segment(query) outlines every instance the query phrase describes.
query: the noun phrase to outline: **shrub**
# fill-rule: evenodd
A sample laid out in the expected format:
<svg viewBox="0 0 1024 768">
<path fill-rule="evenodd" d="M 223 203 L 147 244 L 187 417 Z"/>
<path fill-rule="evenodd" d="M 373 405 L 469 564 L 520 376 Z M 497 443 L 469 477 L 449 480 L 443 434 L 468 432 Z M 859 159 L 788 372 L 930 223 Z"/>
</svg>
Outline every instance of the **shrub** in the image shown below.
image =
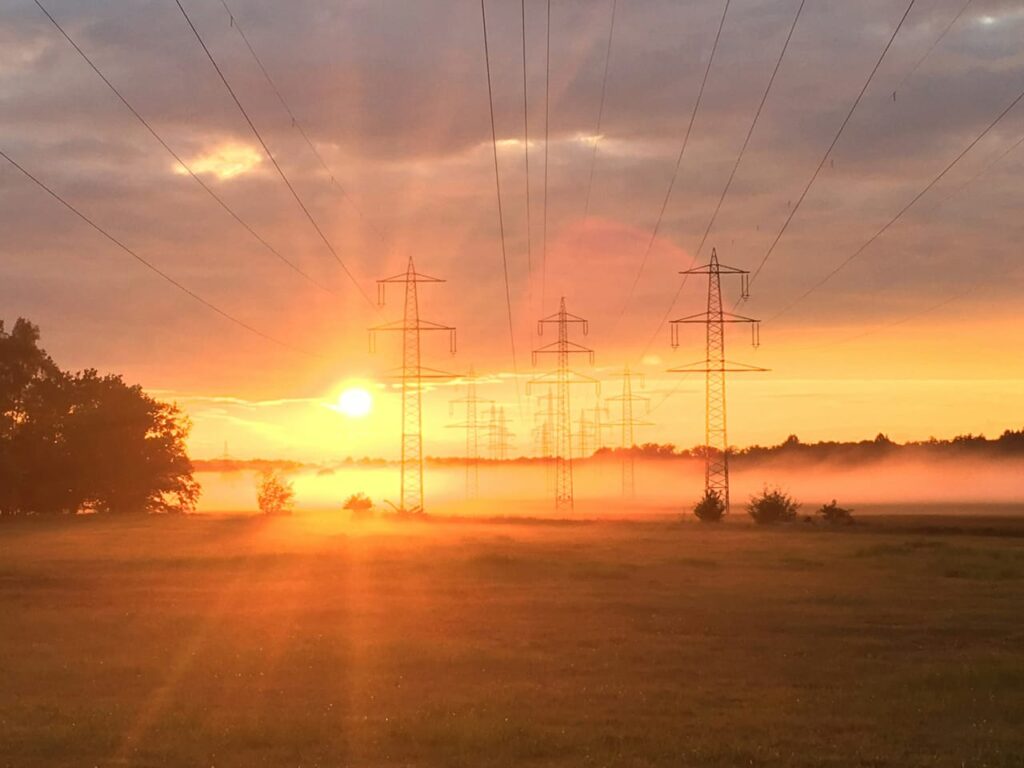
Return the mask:
<svg viewBox="0 0 1024 768">
<path fill-rule="evenodd" d="M 760 495 L 752 497 L 748 506 L 748 512 L 757 524 L 772 524 L 780 522 L 789 522 L 795 519 L 800 505 L 790 496 L 778 488 L 770 489 L 765 487 Z"/>
<path fill-rule="evenodd" d="M 277 470 L 269 470 L 261 473 L 257 491 L 257 499 L 259 508 L 262 513 L 268 515 L 289 515 L 293 512 L 295 495 L 293 484 L 285 479 Z"/>
<path fill-rule="evenodd" d="M 821 516 L 824 521 L 831 524 L 853 524 L 852 509 L 843 508 L 838 506 L 837 502 L 834 498 L 829 504 L 825 504 L 818 510 L 817 514 Z"/>
<path fill-rule="evenodd" d="M 372 516 L 373 502 L 365 493 L 358 492 L 348 497 L 342 509 L 349 510 L 354 518 L 363 518 Z"/>
<path fill-rule="evenodd" d="M 720 522 L 726 511 L 724 501 L 719 493 L 715 490 L 707 489 L 702 499 L 693 507 L 693 512 L 696 517 L 703 522 Z"/>
</svg>

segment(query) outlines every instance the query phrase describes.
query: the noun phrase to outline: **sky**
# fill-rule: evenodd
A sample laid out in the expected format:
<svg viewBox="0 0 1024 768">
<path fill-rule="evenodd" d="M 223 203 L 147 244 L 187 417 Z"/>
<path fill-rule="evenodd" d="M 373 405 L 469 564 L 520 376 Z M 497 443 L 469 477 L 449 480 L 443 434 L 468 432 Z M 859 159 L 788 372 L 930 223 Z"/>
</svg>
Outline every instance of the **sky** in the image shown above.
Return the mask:
<svg viewBox="0 0 1024 768">
<path fill-rule="evenodd" d="M 732 0 L 658 233 L 645 260 L 722 18 L 723 2 L 618 0 L 610 48 L 611 0 L 552 0 L 549 86 L 546 68 L 547 2 L 525 0 L 526 122 L 524 127 L 523 5 L 489 0 L 486 11 L 501 210 L 499 215 L 480 5 L 472 1 L 181 0 L 190 18 L 324 238 L 319 237 L 218 77 L 175 2 L 40 1 L 138 113 L 253 232 L 221 208 L 121 103 L 32 0 L 0 1 L 0 149 L 142 257 L 197 295 L 282 345 L 240 328 L 134 261 L 0 158 L 0 318 L 27 317 L 42 327 L 44 345 L 62 366 L 117 372 L 183 407 L 193 420 L 192 455 L 285 458 L 313 461 L 398 454 L 399 400 L 392 374 L 402 352 L 395 334 L 382 334 L 372 354 L 366 328 L 401 318 L 403 296 L 391 290 L 377 309 L 375 280 L 402 272 L 412 256 L 419 271 L 447 281 L 420 286 L 422 318 L 457 328 L 458 353 L 450 355 L 444 333 L 423 336 L 423 364 L 455 373 L 477 370 L 481 395 L 507 408 L 518 454 L 533 452 L 537 388 L 526 387 L 551 361 L 531 362 L 538 318 L 553 313 L 563 295 L 571 312 L 587 318 L 595 363 L 576 359 L 580 371 L 602 381 L 601 396 L 619 394 L 615 372 L 627 364 L 644 374 L 652 411 L 638 438 L 689 446 L 703 442 L 703 381 L 665 371 L 704 357 L 702 328 L 685 325 L 676 351 L 660 321 L 703 311 L 708 284 L 677 275 L 716 252 L 725 265 L 757 270 L 906 10 L 908 0 L 806 0 L 770 93 L 702 251 L 697 252 L 789 31 L 800 0 Z M 727 332 L 728 358 L 770 369 L 729 380 L 730 442 L 739 445 L 779 442 L 792 432 L 804 439 L 921 438 L 1020 427 L 1024 421 L 1024 359 L 1019 352 L 1024 215 L 1024 101 L 1008 112 L 950 171 L 867 248 L 845 263 L 965 149 L 1024 89 L 1024 11 L 1018 1 L 918 0 L 910 12 L 809 192 L 736 312 L 762 319 L 761 347 L 752 350 L 745 327 Z M 463 395 L 463 380 L 440 381 L 424 393 L 425 450 L 432 454 L 459 454 L 464 437 L 447 402 Z M 330 406 L 351 386 L 373 393 L 374 410 L 357 420 Z M 594 390 L 578 386 L 572 410 L 596 405 Z M 738 279 L 722 280 L 728 309 L 740 299 Z M 239 33 L 241 29 L 273 80 L 276 94 Z"/>
</svg>

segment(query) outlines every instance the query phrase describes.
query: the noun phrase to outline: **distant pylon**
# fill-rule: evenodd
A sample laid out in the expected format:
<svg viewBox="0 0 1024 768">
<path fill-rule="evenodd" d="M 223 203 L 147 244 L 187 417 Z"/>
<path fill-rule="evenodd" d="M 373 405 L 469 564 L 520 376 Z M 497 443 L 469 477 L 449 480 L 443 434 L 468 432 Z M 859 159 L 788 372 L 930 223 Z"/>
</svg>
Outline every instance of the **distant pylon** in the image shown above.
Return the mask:
<svg viewBox="0 0 1024 768">
<path fill-rule="evenodd" d="M 634 403 L 643 403 L 646 410 L 649 406 L 649 398 L 634 394 L 633 383 L 636 379 L 642 388 L 644 384 L 643 374 L 632 373 L 628 364 L 620 375 L 622 379 L 622 395 L 606 398 L 611 402 L 618 402 L 620 406 L 620 420 L 613 425 L 621 427 L 621 446 L 623 451 L 621 464 L 622 484 L 622 495 L 626 498 L 634 498 L 636 494 L 635 483 L 635 451 L 636 441 L 635 432 L 637 427 L 652 425 L 652 422 L 638 419 L 635 414 Z"/>
<path fill-rule="evenodd" d="M 592 450 L 596 451 L 605 446 L 605 432 L 613 426 L 610 420 L 611 416 L 607 407 L 599 404 L 585 411 L 591 417 L 589 418 L 592 442 Z"/>
<path fill-rule="evenodd" d="M 599 385 L 596 380 L 570 370 L 569 365 L 570 356 L 574 354 L 587 354 L 593 364 L 594 351 L 569 339 L 569 327 L 574 324 L 580 324 L 583 335 L 589 334 L 587 320 L 567 312 L 565 297 L 561 297 L 559 311 L 538 321 L 538 335 L 543 335 L 545 325 L 552 324 L 558 327 L 558 339 L 533 351 L 533 362 L 535 366 L 539 355 L 552 354 L 556 356 L 556 369 L 528 383 L 528 394 L 530 385 L 552 385 L 554 389 L 554 436 L 553 447 L 555 462 L 555 502 L 556 512 L 573 511 L 572 439 L 572 430 L 570 400 L 570 389 L 573 384 L 592 384 L 599 393 Z"/>
<path fill-rule="evenodd" d="M 705 274 L 709 275 L 707 308 L 705 312 L 671 321 L 671 343 L 674 348 L 679 346 L 679 325 L 684 324 L 704 324 L 706 328 L 706 359 L 669 371 L 681 373 L 704 372 L 706 377 L 705 440 L 705 491 L 718 494 L 728 511 L 729 505 L 729 472 L 726 403 L 726 372 L 763 371 L 767 369 L 727 361 L 725 355 L 725 323 L 746 323 L 751 325 L 751 339 L 754 347 L 759 346 L 759 321 L 723 310 L 721 290 L 721 275 L 739 275 L 741 280 L 741 295 L 744 300 L 749 297 L 749 272 L 718 263 L 717 253 L 713 248 L 710 262 L 703 266 L 684 271 L 679 274 Z"/>
<path fill-rule="evenodd" d="M 541 422 L 534 427 L 534 436 L 537 442 L 538 452 L 541 457 L 548 458 L 553 456 L 554 395 L 549 388 L 548 392 L 538 398 L 543 407 L 535 413 L 535 421 L 538 417 Z"/>
<path fill-rule="evenodd" d="M 477 394 L 477 379 L 475 371 L 471 368 L 466 378 L 466 396 L 449 401 L 450 415 L 454 415 L 454 410 L 457 405 L 465 405 L 465 422 L 449 426 L 465 429 L 466 436 L 465 459 L 466 465 L 465 494 L 467 499 L 476 499 L 479 494 L 479 467 L 480 449 L 479 442 L 480 434 L 487 426 L 481 422 L 480 406 L 494 401 L 479 398 Z"/>
<path fill-rule="evenodd" d="M 547 491 L 553 493 L 555 484 L 554 468 L 550 461 L 554 453 L 553 445 L 555 413 L 554 406 L 555 398 L 551 387 L 548 387 L 548 391 L 538 398 L 541 408 L 534 413 L 536 425 L 534 429 L 534 438 L 537 444 L 538 455 L 542 458 L 545 471 L 545 487 Z"/>
<path fill-rule="evenodd" d="M 592 425 L 587 415 L 587 409 L 581 409 L 578 423 L 577 434 L 580 458 L 586 458 L 591 439 Z"/>
<path fill-rule="evenodd" d="M 509 452 L 512 448 L 512 434 L 508 428 L 508 419 L 505 412 L 504 406 L 491 405 L 490 412 L 490 420 L 488 428 L 489 447 L 490 457 L 495 460 L 504 460 L 508 458 Z"/>
<path fill-rule="evenodd" d="M 451 374 L 421 366 L 421 332 L 434 331 L 448 331 L 451 354 L 455 354 L 456 344 L 455 328 L 419 319 L 417 283 L 440 283 L 446 281 L 416 272 L 411 255 L 405 273 L 378 280 L 378 303 L 384 305 L 386 286 L 390 284 L 404 284 L 404 311 L 402 320 L 374 327 L 369 330 L 370 352 L 375 351 L 377 333 L 385 331 L 401 332 L 403 353 L 401 373 L 402 391 L 401 494 L 397 510 L 404 514 L 424 514 L 422 430 L 422 384 L 424 379 L 452 378 Z"/>
<path fill-rule="evenodd" d="M 594 453 L 605 445 L 605 431 L 613 426 L 610 422 L 610 413 L 606 407 L 599 405 L 591 408 L 582 409 L 580 413 L 578 436 L 579 454 L 582 459 Z"/>
</svg>

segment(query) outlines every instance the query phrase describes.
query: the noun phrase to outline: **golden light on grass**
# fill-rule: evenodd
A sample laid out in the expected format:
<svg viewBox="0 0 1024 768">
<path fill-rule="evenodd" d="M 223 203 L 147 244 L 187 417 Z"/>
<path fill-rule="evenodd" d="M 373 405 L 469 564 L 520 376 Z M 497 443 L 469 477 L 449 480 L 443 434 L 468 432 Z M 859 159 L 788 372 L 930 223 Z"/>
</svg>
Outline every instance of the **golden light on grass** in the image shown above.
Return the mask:
<svg viewBox="0 0 1024 768">
<path fill-rule="evenodd" d="M 262 156 L 253 146 L 235 142 L 225 142 L 189 160 L 189 165 L 194 173 L 215 175 L 219 180 L 228 180 L 253 170 L 262 160 Z M 174 166 L 174 173 L 184 175 L 189 172 L 180 164 Z"/>
</svg>

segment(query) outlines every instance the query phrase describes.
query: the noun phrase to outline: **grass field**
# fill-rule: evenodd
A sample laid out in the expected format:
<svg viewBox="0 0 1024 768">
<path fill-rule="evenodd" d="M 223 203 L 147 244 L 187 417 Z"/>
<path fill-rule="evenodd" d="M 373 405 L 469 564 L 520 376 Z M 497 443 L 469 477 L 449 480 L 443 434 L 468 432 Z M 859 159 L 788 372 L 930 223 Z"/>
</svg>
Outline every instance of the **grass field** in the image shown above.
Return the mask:
<svg viewBox="0 0 1024 768">
<path fill-rule="evenodd" d="M 346 521 L 297 516 L 291 519 L 159 518 L 128 520 L 17 521 L 0 525 L 0 765 L 7 766 L 725 766 L 1024 766 L 1024 520 L 878 519 L 839 532 L 801 525 L 782 530 L 758 530 L 735 520 L 717 529 L 669 521 L 626 523 L 436 523 L 353 527 Z"/>
</svg>

